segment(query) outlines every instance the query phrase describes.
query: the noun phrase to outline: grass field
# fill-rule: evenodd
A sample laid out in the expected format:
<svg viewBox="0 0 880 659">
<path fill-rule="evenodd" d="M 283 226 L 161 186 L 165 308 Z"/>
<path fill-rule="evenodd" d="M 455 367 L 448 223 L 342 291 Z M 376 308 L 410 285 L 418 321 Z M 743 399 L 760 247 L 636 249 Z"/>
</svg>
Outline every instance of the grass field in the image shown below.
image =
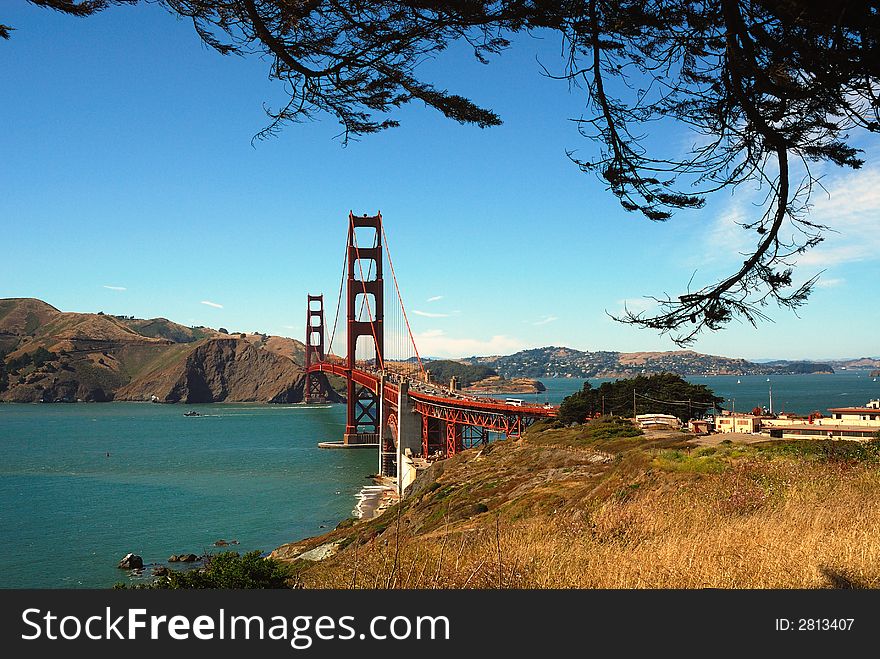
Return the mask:
<svg viewBox="0 0 880 659">
<path fill-rule="evenodd" d="M 321 562 L 294 561 L 302 587 L 324 588 L 856 588 L 880 586 L 880 469 L 878 444 L 816 441 L 694 447 L 688 435 L 642 436 L 628 422 L 605 420 L 577 428 L 554 428 L 549 423 L 532 429 L 523 440 L 496 443 L 483 452 L 475 449 L 435 465 L 417 485 L 418 491 L 377 519 L 349 524 L 305 546 L 339 542 L 339 553 Z"/>
</svg>

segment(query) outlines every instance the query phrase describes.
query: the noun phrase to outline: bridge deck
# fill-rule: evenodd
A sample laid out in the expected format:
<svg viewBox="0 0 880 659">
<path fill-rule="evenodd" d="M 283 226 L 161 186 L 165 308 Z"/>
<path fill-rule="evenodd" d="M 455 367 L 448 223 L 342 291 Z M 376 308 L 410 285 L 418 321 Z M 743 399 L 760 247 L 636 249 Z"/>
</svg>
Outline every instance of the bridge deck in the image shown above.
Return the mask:
<svg viewBox="0 0 880 659">
<path fill-rule="evenodd" d="M 412 399 L 429 404 L 455 409 L 483 413 L 491 413 L 529 417 L 554 418 L 557 413 L 557 407 L 546 405 L 511 404 L 502 400 L 485 397 L 469 396 L 462 394 L 450 394 L 439 388 L 414 380 L 410 380 L 411 384 L 409 395 Z M 332 362 L 320 362 L 309 367 L 309 372 L 323 372 L 351 379 L 355 382 L 377 393 L 381 376 L 379 372 L 368 371 L 359 368 L 349 369 L 346 365 Z M 393 374 L 385 382 L 384 398 L 396 408 L 397 402 L 398 384 L 392 379 L 401 377 Z M 429 388 L 430 392 L 423 390 Z"/>
</svg>

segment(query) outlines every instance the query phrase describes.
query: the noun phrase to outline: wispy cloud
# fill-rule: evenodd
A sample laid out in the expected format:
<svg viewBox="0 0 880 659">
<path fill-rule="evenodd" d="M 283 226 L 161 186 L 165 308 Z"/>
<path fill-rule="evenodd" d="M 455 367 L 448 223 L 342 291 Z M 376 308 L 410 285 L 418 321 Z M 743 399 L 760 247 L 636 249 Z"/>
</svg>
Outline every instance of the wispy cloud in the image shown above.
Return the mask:
<svg viewBox="0 0 880 659">
<path fill-rule="evenodd" d="M 127 289 L 126 287 L 118 286 L 107 285 L 103 285 L 103 288 L 110 290 L 117 291 L 126 291 Z"/>
<path fill-rule="evenodd" d="M 221 304 L 206 300 L 202 300 L 201 304 L 215 308 L 223 309 L 223 305 Z"/>
<path fill-rule="evenodd" d="M 283 325 L 282 327 L 285 329 L 291 329 L 289 330 L 299 329 L 298 327 L 289 325 Z"/>
<path fill-rule="evenodd" d="M 450 315 L 446 313 L 437 313 L 427 312 L 419 310 L 413 310 L 413 314 L 424 317 L 431 318 L 444 318 Z"/>
<path fill-rule="evenodd" d="M 822 288 L 831 288 L 838 287 L 844 284 L 846 280 L 843 278 L 824 278 L 820 277 L 816 284 L 817 287 Z"/>
<path fill-rule="evenodd" d="M 845 263 L 880 259 L 880 166 L 823 179 L 823 187 L 814 188 L 811 198 L 812 207 L 808 216 L 811 222 L 828 226 L 832 231 L 826 232 L 824 242 L 795 259 L 798 265 L 821 269 Z M 741 195 L 723 212 L 716 219 L 710 232 L 709 244 L 720 247 L 700 253 L 702 261 L 741 261 L 741 255 L 756 249 L 755 233 L 743 230 L 738 224 L 754 221 L 760 210 L 751 204 L 759 199 L 757 195 L 745 193 Z"/>
<path fill-rule="evenodd" d="M 825 242 L 799 258 L 798 263 L 824 268 L 846 262 L 873 260 L 880 258 L 880 168 L 876 167 L 827 180 L 825 186 L 827 193 L 817 188 L 813 196 L 814 205 L 810 217 L 811 221 L 827 225 L 837 233 L 827 233 Z"/>
<path fill-rule="evenodd" d="M 429 303 L 438 301 L 443 299 L 445 297 L 442 295 L 438 295 L 430 297 L 425 301 Z"/>
<path fill-rule="evenodd" d="M 548 315 L 543 317 L 539 320 L 532 323 L 532 325 L 537 326 L 545 325 L 558 320 L 558 317 L 553 315 Z"/>
<path fill-rule="evenodd" d="M 507 354 L 523 349 L 526 345 L 518 339 L 504 335 L 493 336 L 487 340 L 472 338 L 463 338 L 448 336 L 443 330 L 433 329 L 424 332 L 415 334 L 414 338 L 421 354 L 442 357 L 466 357 L 476 355 L 484 355 Z"/>
</svg>

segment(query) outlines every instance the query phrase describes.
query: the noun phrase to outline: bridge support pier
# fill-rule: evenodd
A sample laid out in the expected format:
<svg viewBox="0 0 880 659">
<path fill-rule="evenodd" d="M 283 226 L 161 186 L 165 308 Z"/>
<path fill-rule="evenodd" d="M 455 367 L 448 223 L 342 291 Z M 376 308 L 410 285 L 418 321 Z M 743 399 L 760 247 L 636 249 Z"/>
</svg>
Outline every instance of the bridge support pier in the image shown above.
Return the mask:
<svg viewBox="0 0 880 659">
<path fill-rule="evenodd" d="M 416 475 L 416 471 L 411 457 L 420 455 L 424 457 L 420 415 L 412 411 L 412 404 L 409 394 L 409 383 L 403 379 L 399 384 L 397 406 L 398 413 L 396 418 L 397 434 L 396 454 L 398 494 L 402 496 L 414 480 Z"/>
<path fill-rule="evenodd" d="M 354 397 L 347 400 L 347 411 L 350 421 L 346 426 L 346 431 L 343 436 L 343 444 L 374 444 L 379 442 L 381 431 L 381 397 L 374 393 L 369 387 L 361 385 L 349 380 L 348 387 L 349 395 Z"/>
<path fill-rule="evenodd" d="M 453 456 L 462 451 L 462 430 L 463 426 L 461 424 L 450 421 L 446 421 L 446 451 L 447 457 Z"/>
<path fill-rule="evenodd" d="M 422 453 L 423 457 L 427 457 L 439 451 L 442 452 L 445 450 L 445 442 L 441 436 L 440 420 L 426 415 L 422 415 L 422 431 L 421 435 L 422 443 Z"/>
</svg>

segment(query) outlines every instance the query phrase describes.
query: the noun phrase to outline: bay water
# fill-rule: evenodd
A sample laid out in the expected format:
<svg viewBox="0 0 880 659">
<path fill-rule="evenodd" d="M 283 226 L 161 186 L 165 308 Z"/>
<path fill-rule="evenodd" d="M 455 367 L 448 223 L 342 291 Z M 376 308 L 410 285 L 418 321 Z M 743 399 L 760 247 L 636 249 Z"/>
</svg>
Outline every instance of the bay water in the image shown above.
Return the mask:
<svg viewBox="0 0 880 659">
<path fill-rule="evenodd" d="M 858 371 L 846 370 L 832 374 L 724 376 L 690 376 L 686 378 L 690 383 L 707 385 L 716 395 L 724 398 L 723 409 L 734 409 L 738 412 L 748 412 L 757 407 L 769 407 L 771 390 L 774 412 L 789 412 L 805 416 L 816 410 L 827 415 L 830 407 L 862 406 L 870 400 L 880 398 L 880 377 L 872 377 L 869 371 Z M 582 388 L 584 380 L 572 378 L 542 378 L 541 382 L 545 384 L 547 391 L 522 397 L 527 402 L 549 402 L 557 404 L 566 396 Z M 610 379 L 589 379 L 594 387 Z M 631 410 L 615 410 L 621 414 L 631 414 Z"/>
<path fill-rule="evenodd" d="M 108 587 L 117 582 L 137 579 L 115 566 L 128 551 L 141 555 L 146 563 L 163 563 L 171 554 L 215 552 L 215 540 L 238 541 L 231 549 L 269 551 L 284 543 L 325 532 L 353 513 L 357 494 L 376 470 L 376 456 L 369 450 L 318 450 L 317 442 L 342 438 L 345 406 L 227 404 L 183 406 L 142 403 L 0 405 L 0 588 Z M 880 396 L 880 385 L 866 372 L 846 371 L 831 375 L 764 376 L 690 376 L 693 383 L 706 384 L 741 412 L 769 403 L 769 389 L 773 390 L 774 410 L 800 413 L 865 403 Z M 555 403 L 582 387 L 583 379 L 546 378 L 547 392 L 517 396 L 528 402 Z M 184 417 L 191 408 L 203 416 Z"/>
<path fill-rule="evenodd" d="M 145 563 L 164 562 L 172 554 L 218 551 L 213 545 L 218 539 L 240 542 L 229 549 L 269 551 L 284 543 L 325 532 L 353 513 L 357 494 L 377 468 L 376 456 L 369 450 L 329 450 L 316 448 L 319 441 L 341 438 L 344 428 L 344 406 L 229 404 L 182 406 L 144 403 L 85 403 L 77 404 L 0 404 L 0 586 L 25 588 L 108 587 L 130 577 L 115 565 L 129 551 L 142 556 Z M 204 416 L 184 417 L 191 408 Z"/>
</svg>

